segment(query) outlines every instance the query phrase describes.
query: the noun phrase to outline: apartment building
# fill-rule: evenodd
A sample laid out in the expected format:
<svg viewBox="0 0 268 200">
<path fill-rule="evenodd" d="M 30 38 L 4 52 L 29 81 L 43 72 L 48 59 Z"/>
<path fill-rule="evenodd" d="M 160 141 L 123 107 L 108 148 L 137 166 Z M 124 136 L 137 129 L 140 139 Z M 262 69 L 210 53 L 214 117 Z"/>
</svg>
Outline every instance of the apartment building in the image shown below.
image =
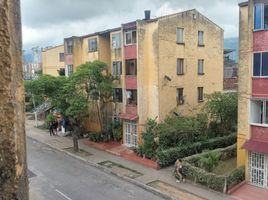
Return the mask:
<svg viewBox="0 0 268 200">
<path fill-rule="evenodd" d="M 59 45 L 59 46 L 48 48 L 43 49 L 42 54 L 42 68 L 43 74 L 51 75 L 54 76 L 65 75 L 65 71 L 64 54 L 64 47 L 63 45 Z"/>
<path fill-rule="evenodd" d="M 159 122 L 163 120 L 169 115 L 194 115 L 199 111 L 203 104 L 205 94 L 223 90 L 223 30 L 196 10 L 190 10 L 178 13 L 153 19 L 151 19 L 148 10 L 144 19 L 135 21 L 121 25 L 121 27 L 80 37 L 73 37 L 64 39 L 65 55 L 65 63 L 67 75 L 77 68 L 78 65 L 88 61 L 92 61 L 97 59 L 107 63 L 110 72 L 119 79 L 116 82 L 114 102 L 112 112 L 113 118 L 118 118 L 122 120 L 123 126 L 123 143 L 128 146 L 136 146 L 141 140 L 141 133 L 148 118 L 154 118 Z M 89 122 L 94 121 L 93 117 Z"/>
<path fill-rule="evenodd" d="M 268 189 L 268 77 L 268 0 L 251 0 L 239 4 L 240 8 L 240 44 L 239 67 L 239 95 L 238 118 L 238 136 L 237 140 L 238 144 L 237 151 L 237 166 L 246 165 L 246 181 L 252 185 Z"/>
</svg>

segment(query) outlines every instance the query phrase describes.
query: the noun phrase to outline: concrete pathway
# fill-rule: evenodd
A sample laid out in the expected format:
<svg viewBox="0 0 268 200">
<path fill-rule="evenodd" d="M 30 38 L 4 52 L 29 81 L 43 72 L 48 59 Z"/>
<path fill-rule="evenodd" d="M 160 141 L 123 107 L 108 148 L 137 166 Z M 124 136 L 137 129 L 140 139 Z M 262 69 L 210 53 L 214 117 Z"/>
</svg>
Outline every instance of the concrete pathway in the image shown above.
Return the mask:
<svg viewBox="0 0 268 200">
<path fill-rule="evenodd" d="M 245 184 L 243 185 L 233 192 L 232 191 L 231 196 L 235 198 L 235 199 L 242 200 L 267 200 L 268 198 L 268 190 L 253 186 L 248 184 Z"/>
<path fill-rule="evenodd" d="M 130 161 L 104 151 L 92 148 L 80 141 L 79 144 L 79 148 L 92 154 L 91 156 L 85 157 L 80 157 L 63 150 L 67 148 L 72 147 L 72 141 L 69 137 L 50 136 L 48 131 L 39 129 L 34 127 L 34 120 L 26 120 L 26 131 L 27 137 L 48 145 L 53 148 L 63 152 L 72 156 L 91 165 L 120 177 L 125 180 L 158 194 L 169 199 L 178 199 L 187 200 L 190 198 L 183 198 L 183 196 L 191 197 L 192 200 L 208 199 L 209 200 L 229 200 L 234 199 L 229 196 L 209 189 L 200 185 L 195 185 L 190 182 L 182 183 L 177 183 L 173 175 L 173 167 L 170 167 L 159 170 L 152 169 L 136 163 Z M 105 161 L 110 161 L 114 162 L 131 169 L 135 170 L 143 174 L 143 175 L 133 179 L 126 177 L 119 173 L 115 173 L 101 165 L 97 163 L 104 162 Z M 164 186 L 161 190 L 158 186 L 156 190 L 147 184 L 154 182 L 159 181 L 169 185 L 171 189 L 167 190 Z M 174 192 L 174 188 L 180 191 L 178 192 Z"/>
</svg>

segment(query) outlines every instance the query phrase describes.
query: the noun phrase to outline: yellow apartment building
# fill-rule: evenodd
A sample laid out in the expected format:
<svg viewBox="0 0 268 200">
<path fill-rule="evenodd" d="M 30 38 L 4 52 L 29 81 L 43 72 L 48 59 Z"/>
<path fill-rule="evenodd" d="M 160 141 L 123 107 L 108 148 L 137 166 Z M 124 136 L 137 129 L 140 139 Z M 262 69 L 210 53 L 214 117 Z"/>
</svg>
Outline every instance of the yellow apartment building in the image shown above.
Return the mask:
<svg viewBox="0 0 268 200">
<path fill-rule="evenodd" d="M 64 46 L 62 45 L 60 45 L 55 47 L 44 49 L 42 52 L 42 68 L 43 74 L 45 74 L 55 76 L 59 76 L 60 71 L 60 69 L 63 76 L 65 72 L 64 55 Z"/>
<path fill-rule="evenodd" d="M 239 94 L 238 105 L 238 121 L 237 152 L 237 165 L 239 166 L 246 165 L 246 180 L 249 184 L 266 189 L 268 189 L 268 28 L 268 7 L 267 0 L 250 0 L 239 4 L 240 10 L 240 20 L 239 37 L 240 43 L 239 62 L 239 86 L 238 90 Z"/>
<path fill-rule="evenodd" d="M 100 60 L 107 64 L 111 73 L 118 78 L 115 83 L 114 100 L 113 109 L 109 111 L 111 120 L 120 119 L 123 125 L 123 143 L 128 146 L 136 146 L 141 140 L 141 133 L 148 118 L 156 118 L 159 123 L 170 115 L 185 115 L 189 116 L 194 115 L 198 112 L 203 104 L 204 99 L 204 95 L 223 90 L 223 30 L 210 20 L 196 10 L 190 10 L 157 18 L 151 19 L 147 10 L 145 19 L 122 24 L 121 27 L 100 32 L 84 36 L 67 38 L 64 40 L 65 54 L 65 65 L 70 72 L 76 69 L 78 65 L 87 61 Z M 89 128 L 97 129 L 96 122 L 93 115 L 89 121 Z"/>
</svg>

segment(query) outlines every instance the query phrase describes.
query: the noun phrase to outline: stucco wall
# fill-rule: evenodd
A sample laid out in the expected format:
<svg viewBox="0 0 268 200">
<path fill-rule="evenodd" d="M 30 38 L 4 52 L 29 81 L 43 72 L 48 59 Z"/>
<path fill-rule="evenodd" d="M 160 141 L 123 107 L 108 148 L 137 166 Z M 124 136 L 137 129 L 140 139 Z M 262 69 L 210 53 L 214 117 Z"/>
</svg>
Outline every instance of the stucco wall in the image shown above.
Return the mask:
<svg viewBox="0 0 268 200">
<path fill-rule="evenodd" d="M 237 166 L 246 165 L 247 168 L 247 154 L 245 150 L 241 148 L 245 141 L 250 138 L 249 114 L 250 108 L 250 102 L 252 87 L 251 74 L 252 76 L 252 58 L 253 36 L 252 32 L 253 28 L 253 9 L 248 9 L 248 6 L 240 7 L 240 23 L 239 36 L 240 40 L 239 61 L 239 81 L 238 94 L 239 92 L 238 101 L 238 122 L 237 155 Z M 253 8 L 253 1 L 250 1 L 251 8 Z M 245 177 L 248 177 L 247 172 Z"/>
<path fill-rule="evenodd" d="M 56 71 L 60 69 L 61 68 L 65 68 L 64 64 L 64 60 L 62 63 L 59 58 L 59 55 L 60 53 L 64 53 L 64 45 L 61 45 L 44 51 L 42 53 L 42 62 L 43 74 L 45 74 L 55 76 L 59 76 L 58 71 Z"/>
<path fill-rule="evenodd" d="M 0 113 L 1 111 L 0 120 L 0 190 L 0 199 L 7 200 L 15 199 L 20 200 L 28 200 L 28 182 L 27 173 L 26 152 L 24 110 L 25 109 L 24 102 L 24 94 L 22 60 L 21 20 L 20 15 L 20 0 L 1 0 L 0 3 L 0 89 Z"/>
<path fill-rule="evenodd" d="M 199 111 L 203 104 L 198 102 L 198 92 L 197 87 L 204 87 L 204 94 L 209 94 L 216 91 L 223 91 L 223 30 L 205 17 L 195 10 L 189 11 L 170 16 L 159 20 L 159 85 L 159 117 L 162 121 L 166 116 L 174 111 L 182 115 L 194 115 Z M 185 101 L 183 105 L 177 105 L 176 96 L 176 88 L 184 88 L 184 99 Z M 184 44 L 176 44 L 176 27 L 184 28 Z M 177 58 L 184 58 L 184 75 L 176 75 Z M 204 31 L 204 47 L 198 47 L 198 31 Z M 198 59 L 204 59 L 204 75 L 198 75 Z M 165 75 L 171 78 L 171 82 L 164 79 Z"/>
</svg>

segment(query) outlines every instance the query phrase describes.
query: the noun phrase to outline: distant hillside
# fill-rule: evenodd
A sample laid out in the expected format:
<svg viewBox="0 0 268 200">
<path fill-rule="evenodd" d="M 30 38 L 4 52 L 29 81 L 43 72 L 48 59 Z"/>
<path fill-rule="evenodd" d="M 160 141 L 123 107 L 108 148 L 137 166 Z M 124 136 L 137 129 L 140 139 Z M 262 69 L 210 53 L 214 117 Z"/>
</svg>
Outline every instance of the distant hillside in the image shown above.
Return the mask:
<svg viewBox="0 0 268 200">
<path fill-rule="evenodd" d="M 235 49 L 236 51 L 233 55 L 233 59 L 237 61 L 238 61 L 238 57 L 239 45 L 239 39 L 236 37 L 232 38 L 225 38 L 224 41 L 224 48 L 227 49 Z"/>
</svg>

